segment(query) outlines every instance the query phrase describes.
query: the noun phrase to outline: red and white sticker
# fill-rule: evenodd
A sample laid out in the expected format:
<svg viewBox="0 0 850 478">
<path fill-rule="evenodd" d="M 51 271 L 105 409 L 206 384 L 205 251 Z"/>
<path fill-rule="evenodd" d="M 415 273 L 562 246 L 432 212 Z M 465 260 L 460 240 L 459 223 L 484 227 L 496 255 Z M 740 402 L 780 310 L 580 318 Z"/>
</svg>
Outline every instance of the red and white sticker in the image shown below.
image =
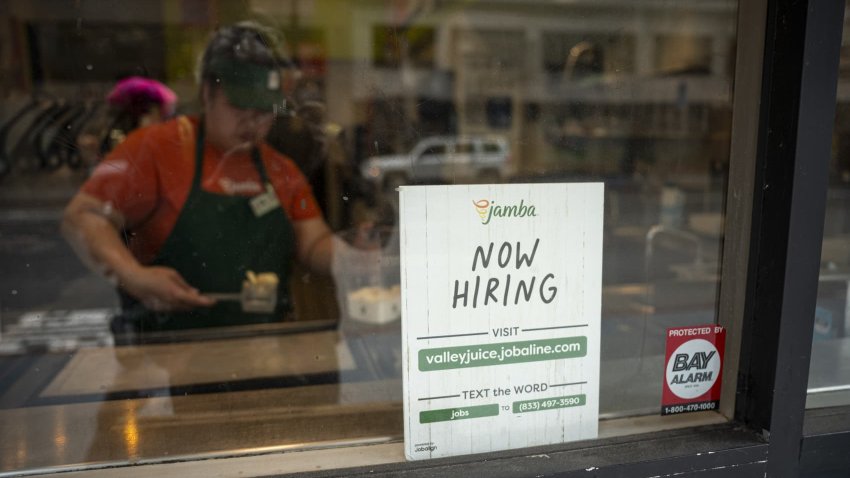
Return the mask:
<svg viewBox="0 0 850 478">
<path fill-rule="evenodd" d="M 718 409 L 721 390 L 722 366 L 724 355 L 726 331 L 723 327 L 711 324 L 702 326 L 674 328 L 667 329 L 665 371 L 661 414 L 665 415 Z"/>
</svg>

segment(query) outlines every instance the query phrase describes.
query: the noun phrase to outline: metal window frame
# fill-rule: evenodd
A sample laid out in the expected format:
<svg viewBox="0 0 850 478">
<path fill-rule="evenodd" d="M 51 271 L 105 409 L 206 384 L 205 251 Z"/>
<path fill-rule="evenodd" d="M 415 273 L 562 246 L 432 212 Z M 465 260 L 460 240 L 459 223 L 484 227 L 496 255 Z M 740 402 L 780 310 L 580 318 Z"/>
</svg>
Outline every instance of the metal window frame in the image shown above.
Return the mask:
<svg viewBox="0 0 850 478">
<path fill-rule="evenodd" d="M 825 210 L 829 160 L 836 101 L 838 60 L 844 17 L 844 0 L 795 2 L 782 0 L 768 3 L 759 133 L 747 284 L 747 303 L 744 313 L 739 381 L 735 416 L 740 422 L 769 436 L 769 451 L 768 474 L 772 476 L 798 476 L 799 469 L 815 305 L 816 301 Z"/>
</svg>

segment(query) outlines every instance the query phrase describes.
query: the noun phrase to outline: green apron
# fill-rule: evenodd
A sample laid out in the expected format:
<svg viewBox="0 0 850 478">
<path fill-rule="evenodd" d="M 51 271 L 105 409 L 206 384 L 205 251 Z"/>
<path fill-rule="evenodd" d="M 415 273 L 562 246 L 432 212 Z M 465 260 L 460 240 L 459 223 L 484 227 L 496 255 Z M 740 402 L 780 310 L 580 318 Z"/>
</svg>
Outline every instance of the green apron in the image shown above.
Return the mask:
<svg viewBox="0 0 850 478">
<path fill-rule="evenodd" d="M 274 322 L 282 321 L 292 309 L 288 289 L 288 277 L 294 259 L 295 243 L 294 229 L 286 214 L 279 206 L 259 216 L 255 215 L 250 204 L 252 197 L 220 195 L 202 190 L 204 130 L 202 117 L 195 145 L 195 171 L 189 195 L 172 231 L 152 264 L 174 268 L 191 285 L 203 293 L 240 293 L 247 271 L 276 273 L 280 279 L 275 312 L 267 314 L 242 312 L 239 301 L 219 301 L 210 308 L 201 307 L 192 310 L 166 313 L 147 310 L 136 300 L 122 293 L 122 314 L 118 324 L 113 323 L 113 331 L 134 333 Z M 253 148 L 251 158 L 267 191 L 273 191 L 258 149 Z"/>
</svg>

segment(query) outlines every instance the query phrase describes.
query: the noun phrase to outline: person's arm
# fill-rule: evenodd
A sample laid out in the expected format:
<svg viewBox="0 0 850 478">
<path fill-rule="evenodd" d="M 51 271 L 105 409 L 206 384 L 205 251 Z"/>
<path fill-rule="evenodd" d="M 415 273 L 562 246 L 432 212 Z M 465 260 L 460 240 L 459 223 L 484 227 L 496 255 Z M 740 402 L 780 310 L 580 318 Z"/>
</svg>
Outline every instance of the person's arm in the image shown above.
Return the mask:
<svg viewBox="0 0 850 478">
<path fill-rule="evenodd" d="M 107 203 L 85 192 L 80 192 L 71 200 L 64 213 L 62 224 L 62 233 L 80 258 L 89 268 L 101 274 L 139 300 L 147 307 L 154 310 L 179 310 L 213 305 L 215 301 L 203 296 L 186 282 L 174 269 L 163 267 L 151 267 L 140 264 L 121 240 L 119 232 L 125 225 L 124 217 Z"/>
<path fill-rule="evenodd" d="M 315 272 L 329 273 L 333 254 L 333 233 L 321 217 L 310 218 L 293 222 L 296 236 L 296 248 L 298 260 Z"/>
</svg>

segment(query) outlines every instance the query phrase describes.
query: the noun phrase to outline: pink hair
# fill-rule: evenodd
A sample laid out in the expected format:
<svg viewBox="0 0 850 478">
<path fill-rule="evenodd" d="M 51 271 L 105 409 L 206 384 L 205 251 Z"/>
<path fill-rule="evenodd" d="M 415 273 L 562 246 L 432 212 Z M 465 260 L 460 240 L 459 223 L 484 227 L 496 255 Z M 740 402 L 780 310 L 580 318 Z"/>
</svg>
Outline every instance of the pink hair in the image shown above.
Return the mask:
<svg viewBox="0 0 850 478">
<path fill-rule="evenodd" d="M 168 117 L 174 115 L 178 96 L 169 88 L 161 82 L 147 78 L 134 76 L 120 80 L 107 95 L 107 102 L 111 105 L 136 110 L 140 113 L 145 113 L 151 104 L 155 104 L 159 106 L 163 117 Z"/>
</svg>

